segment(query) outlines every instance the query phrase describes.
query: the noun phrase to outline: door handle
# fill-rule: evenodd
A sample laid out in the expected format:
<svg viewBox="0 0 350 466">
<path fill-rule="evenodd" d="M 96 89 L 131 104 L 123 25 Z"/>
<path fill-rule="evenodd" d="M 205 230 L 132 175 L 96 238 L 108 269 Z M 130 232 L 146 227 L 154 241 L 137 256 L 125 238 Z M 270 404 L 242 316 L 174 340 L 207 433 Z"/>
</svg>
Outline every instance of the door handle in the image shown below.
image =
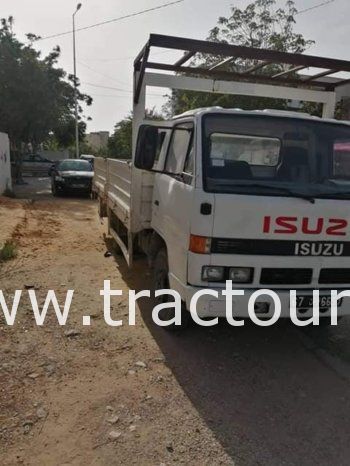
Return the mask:
<svg viewBox="0 0 350 466">
<path fill-rule="evenodd" d="M 158 200 L 155 200 L 154 203 L 156 206 L 159 206 L 160 204 Z"/>
</svg>

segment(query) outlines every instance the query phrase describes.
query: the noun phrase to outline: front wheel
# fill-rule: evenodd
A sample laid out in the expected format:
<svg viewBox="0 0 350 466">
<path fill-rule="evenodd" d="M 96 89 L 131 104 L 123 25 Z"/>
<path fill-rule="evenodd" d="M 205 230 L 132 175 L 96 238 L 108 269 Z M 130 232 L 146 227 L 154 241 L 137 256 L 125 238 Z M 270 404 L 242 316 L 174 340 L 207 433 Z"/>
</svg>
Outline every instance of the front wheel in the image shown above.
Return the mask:
<svg viewBox="0 0 350 466">
<path fill-rule="evenodd" d="M 168 259 L 166 250 L 162 247 L 157 253 L 154 263 L 153 286 L 154 290 L 166 290 L 170 288 L 169 279 L 169 274 Z M 183 303 L 181 311 L 181 325 L 172 324 L 165 327 L 166 330 L 174 332 L 187 328 L 190 322 L 190 313 L 188 312 Z M 164 309 L 159 312 L 159 318 L 165 321 L 173 319 L 175 316 L 175 309 L 173 306 L 172 308 Z M 158 305 L 172 300 L 169 296 L 164 295 L 156 298 L 156 304 Z"/>
</svg>

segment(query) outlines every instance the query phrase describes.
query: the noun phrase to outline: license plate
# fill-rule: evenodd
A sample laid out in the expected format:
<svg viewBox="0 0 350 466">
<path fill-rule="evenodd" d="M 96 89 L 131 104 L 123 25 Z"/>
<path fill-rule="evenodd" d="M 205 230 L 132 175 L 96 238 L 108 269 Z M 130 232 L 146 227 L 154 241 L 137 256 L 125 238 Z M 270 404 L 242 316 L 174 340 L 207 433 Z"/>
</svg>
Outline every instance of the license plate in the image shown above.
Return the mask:
<svg viewBox="0 0 350 466">
<path fill-rule="evenodd" d="M 297 296 L 296 299 L 296 305 L 297 309 L 309 309 L 313 308 L 313 296 Z M 320 309 L 326 309 L 331 308 L 331 296 L 320 296 L 319 299 L 319 305 Z M 339 300 L 338 301 L 338 307 L 342 305 L 342 299 L 341 299 Z"/>
<path fill-rule="evenodd" d="M 85 188 L 85 185 L 83 184 L 72 184 L 72 186 L 71 184 L 72 188 Z"/>
</svg>

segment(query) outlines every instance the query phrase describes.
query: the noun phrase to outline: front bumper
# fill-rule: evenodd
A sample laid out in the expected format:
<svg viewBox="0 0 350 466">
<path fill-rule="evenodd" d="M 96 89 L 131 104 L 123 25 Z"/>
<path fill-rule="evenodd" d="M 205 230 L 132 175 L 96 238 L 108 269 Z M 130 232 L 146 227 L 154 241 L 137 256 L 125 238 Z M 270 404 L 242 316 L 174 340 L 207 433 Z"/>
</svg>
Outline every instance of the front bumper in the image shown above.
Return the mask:
<svg viewBox="0 0 350 466">
<path fill-rule="evenodd" d="M 175 276 L 170 274 L 169 276 L 171 289 L 178 291 L 186 305 L 187 309 L 190 309 L 191 300 L 195 294 L 199 291 L 207 289 L 217 291 L 219 296 L 218 299 L 209 295 L 204 295 L 198 300 L 197 309 L 198 315 L 203 318 L 208 317 L 215 317 L 226 318 L 226 299 L 222 292 L 226 289 L 223 287 L 201 288 L 183 284 Z M 244 289 L 243 285 L 235 289 L 244 290 L 244 296 L 234 296 L 232 300 L 232 305 L 233 317 L 249 318 L 248 307 L 249 300 L 252 294 L 259 289 L 248 288 Z M 281 302 L 281 318 L 290 318 L 290 290 L 282 289 L 270 289 L 278 295 Z M 269 304 L 268 311 L 257 315 L 266 318 L 274 316 L 274 303 L 273 298 L 267 295 L 263 295 L 256 300 L 256 303 L 265 303 Z M 338 307 L 338 316 L 350 315 L 350 298 L 344 297 L 341 304 Z M 298 317 L 309 318 L 313 316 L 313 308 L 310 309 L 298 311 Z M 313 296 L 313 289 L 297 289 L 297 296 Z M 321 309 L 320 316 L 326 317 L 331 315 L 331 309 L 325 310 Z M 331 294 L 332 289 L 322 289 L 319 296 L 326 296 Z M 345 291 L 338 289 L 338 292 Z"/>
<path fill-rule="evenodd" d="M 60 181 L 56 180 L 56 185 L 59 189 L 64 190 L 85 191 L 91 191 L 92 189 L 92 181 L 88 180 L 71 180 L 67 177 L 64 181 Z"/>
</svg>

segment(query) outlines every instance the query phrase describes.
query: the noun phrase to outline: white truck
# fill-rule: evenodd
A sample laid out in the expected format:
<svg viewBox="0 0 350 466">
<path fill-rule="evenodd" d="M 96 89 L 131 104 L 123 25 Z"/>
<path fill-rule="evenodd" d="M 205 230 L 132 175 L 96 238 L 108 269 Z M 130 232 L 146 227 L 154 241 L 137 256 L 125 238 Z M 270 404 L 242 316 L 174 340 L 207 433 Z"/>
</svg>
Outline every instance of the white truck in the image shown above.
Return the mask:
<svg viewBox="0 0 350 466">
<path fill-rule="evenodd" d="M 326 78 L 338 71 L 350 72 L 350 62 L 157 35 L 151 35 L 150 40 L 135 61 L 133 150 L 132 161 L 96 159 L 94 189 L 100 201 L 100 214 L 108 217 L 109 230 L 131 267 L 135 247 L 141 248 L 148 256 L 150 265 L 154 270 L 154 288 L 159 289 L 170 288 L 179 292 L 187 310 L 194 292 L 204 288 L 223 290 L 226 280 L 232 280 L 234 286 L 246 293 L 233 299 L 234 316 L 247 317 L 247 302 L 254 291 L 267 288 L 278 292 L 282 305 L 282 317 L 289 317 L 290 289 L 297 290 L 297 306 L 301 316 L 310 317 L 312 312 L 312 290 L 320 290 L 320 306 L 323 317 L 330 316 L 330 291 L 350 288 L 350 123 L 333 119 L 337 99 L 341 98 L 349 80 Z M 302 113 L 277 111 L 248 111 L 216 107 L 193 110 L 165 122 L 145 121 L 145 98 L 147 86 L 228 94 L 249 95 L 320 103 L 323 107 L 323 119 Z M 225 297 L 203 296 L 198 314 L 202 317 L 225 317 Z M 150 62 L 151 46 L 186 51 L 174 65 Z M 197 53 L 207 53 L 219 57 L 217 64 L 208 69 L 183 66 Z M 273 301 L 267 297 L 256 305 L 256 312 L 268 318 L 273 312 Z M 228 62 L 250 60 L 245 72 L 223 71 Z M 282 64 L 283 70 L 271 76 L 260 72 L 273 63 Z M 296 72 L 308 67 L 323 69 L 316 74 L 295 76 Z M 349 314 L 350 309 L 345 300 L 339 304 L 339 314 Z M 159 69 L 162 73 L 150 72 L 146 69 Z"/>
</svg>

